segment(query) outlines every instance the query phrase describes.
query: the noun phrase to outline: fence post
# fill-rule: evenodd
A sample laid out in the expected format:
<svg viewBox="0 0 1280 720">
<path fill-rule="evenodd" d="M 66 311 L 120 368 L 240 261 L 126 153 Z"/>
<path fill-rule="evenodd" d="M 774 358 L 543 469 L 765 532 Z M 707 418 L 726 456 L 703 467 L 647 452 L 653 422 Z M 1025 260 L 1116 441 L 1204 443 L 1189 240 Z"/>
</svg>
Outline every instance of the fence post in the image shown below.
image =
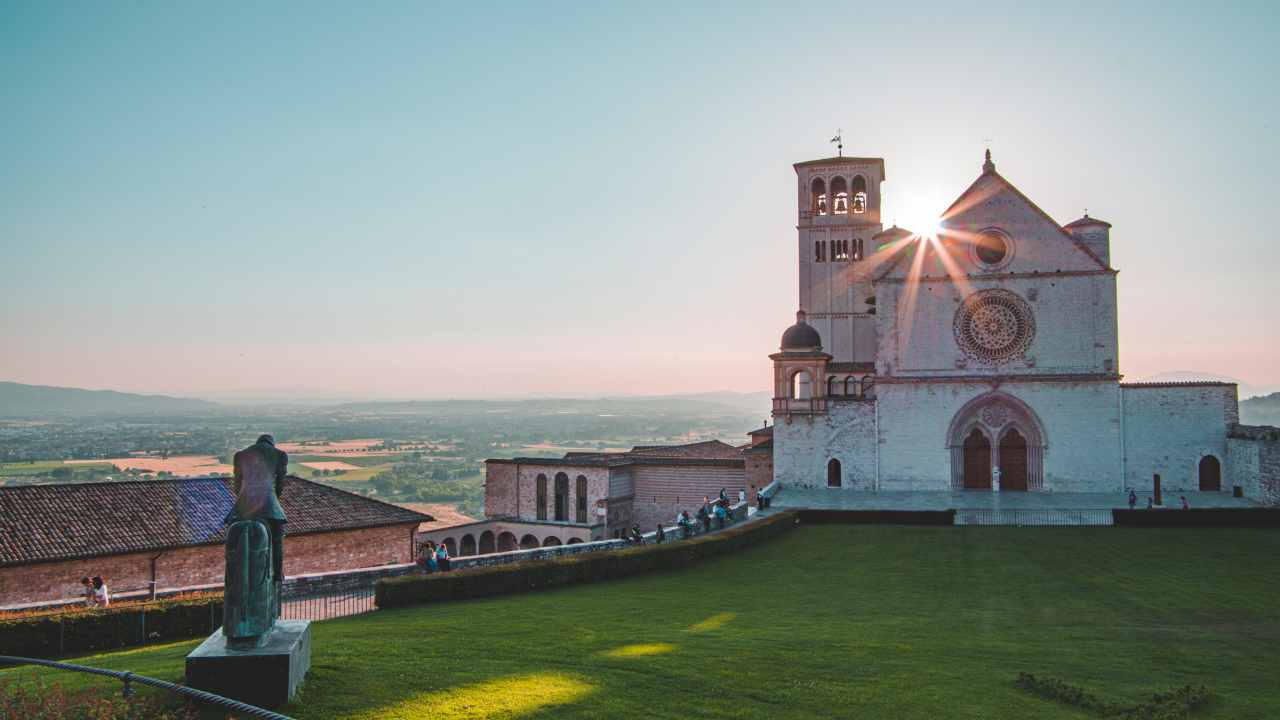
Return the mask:
<svg viewBox="0 0 1280 720">
<path fill-rule="evenodd" d="M 60 657 L 65 654 L 65 630 L 64 615 L 59 615 L 59 647 L 58 652 Z"/>
<path fill-rule="evenodd" d="M 139 643 L 144 645 L 147 641 L 146 626 L 146 606 L 143 604 L 140 614 L 140 638 Z"/>
</svg>

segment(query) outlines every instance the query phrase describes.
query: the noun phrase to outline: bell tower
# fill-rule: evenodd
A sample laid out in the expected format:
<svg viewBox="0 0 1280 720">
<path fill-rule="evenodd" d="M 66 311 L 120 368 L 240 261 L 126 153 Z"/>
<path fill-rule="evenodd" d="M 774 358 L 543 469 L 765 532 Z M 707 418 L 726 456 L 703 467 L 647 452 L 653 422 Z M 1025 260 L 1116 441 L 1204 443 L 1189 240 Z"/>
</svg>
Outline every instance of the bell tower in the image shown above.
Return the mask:
<svg viewBox="0 0 1280 720">
<path fill-rule="evenodd" d="M 806 312 L 808 321 L 821 335 L 822 345 L 837 363 L 872 362 L 875 354 L 874 305 L 866 302 L 875 295 L 870 285 L 868 257 L 874 252 L 873 237 L 884 229 L 881 220 L 881 184 L 886 178 L 883 158 L 841 156 L 797 163 L 793 166 L 797 176 L 799 305 Z"/>
</svg>

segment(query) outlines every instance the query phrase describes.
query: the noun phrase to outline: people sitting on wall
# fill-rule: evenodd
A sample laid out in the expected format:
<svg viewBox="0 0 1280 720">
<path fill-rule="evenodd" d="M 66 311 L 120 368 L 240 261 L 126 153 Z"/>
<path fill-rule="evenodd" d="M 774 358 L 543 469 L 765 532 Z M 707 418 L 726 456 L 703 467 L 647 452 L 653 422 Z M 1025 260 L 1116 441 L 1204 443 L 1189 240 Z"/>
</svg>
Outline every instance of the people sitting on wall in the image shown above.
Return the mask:
<svg viewBox="0 0 1280 720">
<path fill-rule="evenodd" d="M 94 591 L 94 606 L 101 608 L 107 608 L 110 604 L 110 598 L 108 588 L 104 580 L 101 576 L 94 576 L 92 579 L 92 584 Z"/>
<path fill-rule="evenodd" d="M 693 519 L 687 510 L 684 510 L 678 516 L 677 523 L 683 530 L 686 537 L 692 536 L 696 531 L 696 525 Z"/>
<path fill-rule="evenodd" d="M 630 533 L 628 539 L 635 544 L 643 544 L 644 540 L 638 524 L 634 524 Z"/>
<path fill-rule="evenodd" d="M 443 542 L 436 547 L 435 555 L 437 562 L 437 567 L 440 572 L 446 572 L 450 570 L 450 559 L 447 547 Z"/>
<path fill-rule="evenodd" d="M 432 541 L 427 541 L 423 547 L 418 560 L 418 564 L 424 573 L 430 574 L 436 572 L 438 568 L 438 564 L 436 558 L 436 544 Z"/>
<path fill-rule="evenodd" d="M 82 595 L 84 599 L 84 604 L 91 607 L 95 605 L 95 591 L 91 579 L 87 576 L 81 578 L 82 591 Z"/>
</svg>

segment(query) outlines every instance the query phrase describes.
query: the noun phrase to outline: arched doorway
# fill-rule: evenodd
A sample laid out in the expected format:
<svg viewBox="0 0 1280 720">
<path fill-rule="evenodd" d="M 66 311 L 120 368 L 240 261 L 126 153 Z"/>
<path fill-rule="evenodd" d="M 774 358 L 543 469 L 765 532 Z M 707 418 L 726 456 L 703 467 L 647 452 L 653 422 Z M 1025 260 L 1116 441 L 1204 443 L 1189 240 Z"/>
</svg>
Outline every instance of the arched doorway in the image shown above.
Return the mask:
<svg viewBox="0 0 1280 720">
<path fill-rule="evenodd" d="M 497 543 L 497 552 L 506 552 L 518 549 L 516 536 L 510 532 L 503 532 L 498 536 Z"/>
<path fill-rule="evenodd" d="M 570 538 L 567 543 L 568 545 L 579 544 L 583 542 L 581 539 L 577 538 Z"/>
<path fill-rule="evenodd" d="M 458 557 L 456 541 L 451 537 L 444 539 L 443 543 L 445 546 L 450 557 Z"/>
<path fill-rule="evenodd" d="M 543 540 L 542 547 L 550 547 L 559 546 L 562 544 L 559 538 L 555 536 L 548 536 Z"/>
<path fill-rule="evenodd" d="M 459 556 L 471 556 L 476 554 L 476 540 L 474 536 L 470 534 L 466 534 L 461 539 L 459 547 Z"/>
<path fill-rule="evenodd" d="M 479 542 L 479 554 L 489 554 L 495 552 L 496 548 L 495 537 L 492 531 L 486 530 L 480 535 Z"/>
<path fill-rule="evenodd" d="M 832 488 L 842 487 L 842 472 L 840 460 L 832 458 L 829 462 L 827 468 L 827 487 Z"/>
<path fill-rule="evenodd" d="M 991 489 L 991 445 L 985 434 L 979 428 L 974 428 L 964 441 L 963 446 L 963 489 Z"/>
<path fill-rule="evenodd" d="M 1028 487 L 1028 451 L 1026 439 L 1016 428 L 1011 428 L 1005 432 L 1000 441 L 998 465 L 1001 471 L 1000 486 L 1000 491 L 1026 491 Z"/>
<path fill-rule="evenodd" d="M 1221 491 L 1221 472 L 1220 463 L 1216 457 L 1212 455 L 1205 455 L 1199 463 L 1199 487 L 1200 491 Z"/>
<path fill-rule="evenodd" d="M 520 543 L 520 549 L 534 549 L 540 547 L 540 543 L 536 537 L 530 534 L 522 537 Z"/>
</svg>

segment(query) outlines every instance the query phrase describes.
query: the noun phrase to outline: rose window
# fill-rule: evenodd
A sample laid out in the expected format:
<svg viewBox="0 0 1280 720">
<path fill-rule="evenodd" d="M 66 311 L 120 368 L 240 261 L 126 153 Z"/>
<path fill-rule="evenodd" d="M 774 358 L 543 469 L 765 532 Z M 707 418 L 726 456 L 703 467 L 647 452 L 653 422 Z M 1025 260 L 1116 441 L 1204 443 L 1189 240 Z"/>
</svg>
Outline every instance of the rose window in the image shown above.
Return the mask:
<svg viewBox="0 0 1280 720">
<path fill-rule="evenodd" d="M 1035 333 L 1034 317 L 1028 304 L 1015 294 L 1005 290 L 985 290 L 972 295 L 964 301 L 955 316 L 954 331 L 958 344 L 965 353 L 979 360 L 994 363 L 1002 362 L 1024 353 L 1030 345 Z"/>
</svg>

